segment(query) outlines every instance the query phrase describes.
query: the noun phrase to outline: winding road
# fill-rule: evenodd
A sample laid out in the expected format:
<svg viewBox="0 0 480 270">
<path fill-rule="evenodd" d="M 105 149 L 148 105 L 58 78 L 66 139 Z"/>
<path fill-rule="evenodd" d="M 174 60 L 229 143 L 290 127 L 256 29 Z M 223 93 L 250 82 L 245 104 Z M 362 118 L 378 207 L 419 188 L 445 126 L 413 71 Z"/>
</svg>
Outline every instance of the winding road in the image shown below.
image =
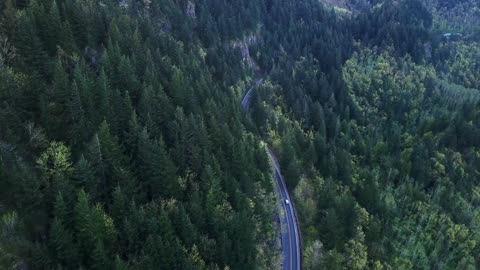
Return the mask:
<svg viewBox="0 0 480 270">
<path fill-rule="evenodd" d="M 255 85 L 250 88 L 245 95 L 241 103 L 243 108 L 245 112 L 249 112 L 248 111 L 250 107 L 251 100 L 254 88 L 259 86 L 263 83 L 263 79 L 258 79 L 255 83 Z"/>
<path fill-rule="evenodd" d="M 284 178 L 282 174 L 279 162 L 272 150 L 268 147 L 267 152 L 274 166 L 275 172 L 275 177 L 277 180 L 278 188 L 282 202 L 282 208 L 285 212 L 281 215 L 282 231 L 281 229 L 282 236 L 283 270 L 301 270 L 301 252 L 300 235 L 297 220 L 296 210 L 287 190 Z M 241 103 L 245 112 L 248 112 L 250 105 L 252 96 L 254 89 L 263 83 L 263 78 L 256 81 L 255 86 L 254 86 L 248 90 Z"/>
</svg>

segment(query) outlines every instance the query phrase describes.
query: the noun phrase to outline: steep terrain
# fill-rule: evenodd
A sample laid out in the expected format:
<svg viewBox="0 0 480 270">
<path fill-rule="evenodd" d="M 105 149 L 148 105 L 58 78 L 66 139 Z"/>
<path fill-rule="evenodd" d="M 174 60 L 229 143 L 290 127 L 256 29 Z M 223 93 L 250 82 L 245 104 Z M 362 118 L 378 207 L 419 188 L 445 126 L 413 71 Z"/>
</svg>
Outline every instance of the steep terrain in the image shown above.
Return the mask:
<svg viewBox="0 0 480 270">
<path fill-rule="evenodd" d="M 480 5 L 478 1 L 472 0 L 419 0 L 429 11 L 433 15 L 435 27 L 437 31 L 448 32 L 459 32 L 467 34 L 478 33 L 480 26 Z M 397 0 L 392 1 L 390 0 L 320 0 L 328 8 L 333 8 L 340 14 L 352 14 L 354 15 L 368 11 L 369 9 L 373 9 L 385 4 L 389 5 L 401 2 Z"/>
<path fill-rule="evenodd" d="M 477 1 L 394 0 L 376 1 L 261 0 L 123 1 L 47 0 L 2 0 L 0 6 L 0 269 L 275 269 L 279 264 L 277 208 L 275 180 L 265 145 L 275 153 L 285 186 L 283 191 L 295 207 L 301 229 L 303 269 L 480 269 L 480 95 L 480 52 L 478 40 Z M 247 90 L 247 102 L 240 102 Z M 255 91 L 248 91 L 256 83 Z"/>
</svg>

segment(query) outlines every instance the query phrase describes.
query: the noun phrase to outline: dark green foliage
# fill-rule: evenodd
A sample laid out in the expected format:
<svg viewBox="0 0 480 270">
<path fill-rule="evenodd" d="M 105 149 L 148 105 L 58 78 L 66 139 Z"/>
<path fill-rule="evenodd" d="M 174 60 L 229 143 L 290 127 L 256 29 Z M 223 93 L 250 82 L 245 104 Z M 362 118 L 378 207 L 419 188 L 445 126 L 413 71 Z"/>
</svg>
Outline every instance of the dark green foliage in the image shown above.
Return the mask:
<svg viewBox="0 0 480 270">
<path fill-rule="evenodd" d="M 360 14 L 353 22 L 354 35 L 356 39 L 361 40 L 369 44 L 380 46 L 395 46 L 397 52 L 402 55 L 408 53 L 416 59 L 421 59 L 424 55 L 424 44 L 429 38 L 429 30 L 432 25 L 432 15 L 423 4 L 421 0 L 404 0 L 398 1 L 388 0 L 382 2 L 379 7 L 374 8 L 364 14 Z"/>
<path fill-rule="evenodd" d="M 56 261 L 63 265 L 67 268 L 76 268 L 79 264 L 77 255 L 78 251 L 73 240 L 73 235 L 66 229 L 64 225 L 59 219 L 55 218 L 51 226 L 50 233 L 50 239 L 52 252 L 54 255 Z"/>
<path fill-rule="evenodd" d="M 479 269 L 480 179 L 479 93 L 479 49 L 473 31 L 456 41 L 437 38 L 444 27 L 437 12 L 455 13 L 456 8 L 465 8 L 471 1 L 422 1 L 418 0 L 352 1 L 353 6 L 364 6 L 350 15 L 327 9 L 318 0 L 258 0 L 140 1 L 6 0 L 0 2 L 0 268 L 65 269 L 272 269 L 277 264 L 273 244 L 276 238 L 274 184 L 265 145 L 269 145 L 278 156 L 281 168 L 299 215 L 306 269 Z M 254 89 L 250 110 L 245 116 L 239 105 L 240 94 L 259 78 L 265 81 Z M 423 5 L 445 8 L 433 12 Z M 195 15 L 185 12 L 194 5 Z"/>
<path fill-rule="evenodd" d="M 258 138 L 250 134 L 248 141 L 236 103 L 236 98 L 228 88 L 245 76 L 240 57 L 231 50 L 209 49 L 202 43 L 230 40 L 241 37 L 243 32 L 254 30 L 264 8 L 260 3 L 241 2 L 201 1 L 196 7 L 205 10 L 196 23 L 184 16 L 185 4 L 166 1 L 129 2 L 127 9 L 115 1 L 97 2 L 39 0 L 35 1 L 2 1 L 0 20 L 0 177 L 2 211 L 18 213 L 18 221 L 27 225 L 17 235 L 23 241 L 13 243 L 4 261 L 4 240 L 0 244 L 0 267 L 17 263 L 31 269 L 218 269 L 228 267 L 239 269 L 251 269 L 263 263 L 263 268 L 269 268 L 259 256 L 258 249 L 268 251 L 265 237 L 256 234 L 256 230 L 272 233 L 271 218 L 259 219 L 250 212 L 261 213 L 266 210 L 265 187 L 271 192 L 269 164 L 263 159 L 262 170 L 257 169 L 258 154 L 265 151 Z M 209 57 L 222 54 L 233 70 L 218 73 L 229 79 L 229 85 L 214 79 L 218 72 L 210 70 L 204 52 L 208 50 Z M 220 13 L 236 14 L 239 8 L 247 23 L 217 18 Z M 213 36 L 207 38 L 196 36 L 200 28 L 208 28 Z M 239 231 L 236 222 L 253 225 Z M 242 32 L 234 33 L 239 26 Z"/>
</svg>

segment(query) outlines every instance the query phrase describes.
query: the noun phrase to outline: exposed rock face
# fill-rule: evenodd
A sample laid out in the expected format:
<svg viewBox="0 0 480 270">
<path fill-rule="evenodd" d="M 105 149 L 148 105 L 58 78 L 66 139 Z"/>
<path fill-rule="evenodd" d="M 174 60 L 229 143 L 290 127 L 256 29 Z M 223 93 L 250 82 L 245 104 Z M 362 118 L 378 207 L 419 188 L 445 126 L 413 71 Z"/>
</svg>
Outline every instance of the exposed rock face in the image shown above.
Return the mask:
<svg viewBox="0 0 480 270">
<path fill-rule="evenodd" d="M 331 7 L 338 8 L 345 10 L 354 14 L 362 11 L 366 10 L 372 6 L 372 5 L 370 0 L 321 0 L 321 2 L 325 4 L 327 7 Z"/>
<path fill-rule="evenodd" d="M 432 47 L 430 42 L 428 42 L 424 44 L 424 49 L 425 55 L 427 58 L 431 58 L 432 56 Z"/>
<path fill-rule="evenodd" d="M 129 5 L 127 0 L 123 0 L 119 1 L 119 6 L 122 8 L 126 9 L 130 6 Z"/>
<path fill-rule="evenodd" d="M 197 18 L 196 17 L 195 8 L 195 3 L 191 2 L 193 1 L 188 1 L 186 11 L 187 16 L 188 16 L 193 19 Z"/>
<path fill-rule="evenodd" d="M 250 55 L 250 46 L 255 45 L 257 41 L 257 37 L 252 34 L 247 36 L 242 40 L 238 41 L 233 41 L 232 44 L 233 47 L 236 48 L 238 47 L 241 51 L 243 61 L 247 64 L 249 68 L 253 69 L 257 69 L 258 67 L 253 59 Z"/>
</svg>

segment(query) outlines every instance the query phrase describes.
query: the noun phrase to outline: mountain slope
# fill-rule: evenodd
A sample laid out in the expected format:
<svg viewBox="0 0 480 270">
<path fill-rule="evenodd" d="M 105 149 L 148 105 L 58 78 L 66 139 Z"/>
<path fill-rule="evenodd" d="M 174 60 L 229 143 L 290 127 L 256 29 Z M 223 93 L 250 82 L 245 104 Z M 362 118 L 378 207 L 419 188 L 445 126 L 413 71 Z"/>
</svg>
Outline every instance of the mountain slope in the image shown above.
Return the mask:
<svg viewBox="0 0 480 270">
<path fill-rule="evenodd" d="M 480 151 L 479 120 L 478 40 L 475 36 L 475 9 L 463 17 L 459 13 L 476 2 L 403 0 L 369 1 L 327 1 L 351 10 L 346 13 L 316 0 L 168 1 L 3 0 L 0 8 L 0 269 L 275 269 L 281 263 L 274 182 L 265 144 L 275 153 L 300 223 L 304 269 L 480 269 L 479 155 Z M 264 79 L 248 97 L 249 114 L 242 112 L 241 99 L 258 78 Z"/>
</svg>

